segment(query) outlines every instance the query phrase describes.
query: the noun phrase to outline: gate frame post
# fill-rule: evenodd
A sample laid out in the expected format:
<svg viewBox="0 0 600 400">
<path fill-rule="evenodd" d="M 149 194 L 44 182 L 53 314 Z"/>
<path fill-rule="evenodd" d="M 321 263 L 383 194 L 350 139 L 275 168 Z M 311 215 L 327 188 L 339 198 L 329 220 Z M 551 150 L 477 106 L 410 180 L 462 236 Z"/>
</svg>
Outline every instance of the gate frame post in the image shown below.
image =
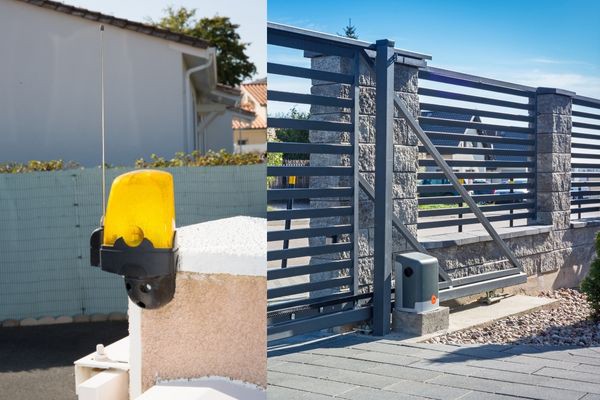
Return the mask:
<svg viewBox="0 0 600 400">
<path fill-rule="evenodd" d="M 392 202 L 393 144 L 394 88 L 394 65 L 395 59 L 394 42 L 386 39 L 376 41 L 376 93 L 375 172 L 375 205 L 374 216 L 375 220 L 374 239 L 374 271 L 373 294 L 373 333 L 376 337 L 388 334 L 391 328 L 391 290 L 392 268 L 392 224 L 393 206 Z"/>
</svg>

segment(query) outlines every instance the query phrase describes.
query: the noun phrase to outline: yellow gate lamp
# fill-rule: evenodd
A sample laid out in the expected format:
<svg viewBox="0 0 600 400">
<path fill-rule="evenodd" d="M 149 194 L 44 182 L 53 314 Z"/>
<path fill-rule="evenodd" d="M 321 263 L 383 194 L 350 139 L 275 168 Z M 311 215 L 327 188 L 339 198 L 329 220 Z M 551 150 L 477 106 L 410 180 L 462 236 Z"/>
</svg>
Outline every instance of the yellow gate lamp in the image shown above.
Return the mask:
<svg viewBox="0 0 600 400">
<path fill-rule="evenodd" d="M 172 299 L 175 291 L 175 276 L 178 260 L 175 233 L 175 217 L 174 188 L 172 175 L 166 172 L 154 170 L 138 170 L 118 176 L 113 182 L 104 219 L 102 226 L 93 232 L 90 240 L 91 248 L 91 264 L 105 271 L 124 276 L 125 284 L 129 298 L 140 307 L 150 309 L 160 308 Z"/>
</svg>

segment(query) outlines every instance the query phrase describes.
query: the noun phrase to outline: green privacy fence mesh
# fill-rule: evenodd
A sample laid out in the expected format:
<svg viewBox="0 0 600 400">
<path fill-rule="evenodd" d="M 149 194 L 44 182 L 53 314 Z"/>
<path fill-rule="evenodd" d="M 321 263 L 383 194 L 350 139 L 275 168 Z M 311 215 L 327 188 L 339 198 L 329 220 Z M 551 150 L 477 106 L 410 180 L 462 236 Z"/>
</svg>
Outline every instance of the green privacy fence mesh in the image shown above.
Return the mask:
<svg viewBox="0 0 600 400">
<path fill-rule="evenodd" d="M 89 266 L 89 234 L 98 226 L 101 215 L 101 173 L 98 168 L 62 171 L 19 174 L 0 174 L 0 320 L 33 317 L 101 313 L 126 310 L 127 298 L 121 278 Z M 182 226 L 200 222 L 239 215 L 262 217 L 266 214 L 265 165 L 251 165 L 245 166 L 202 167 L 185 167 L 165 169 L 174 175 L 177 225 Z M 107 173 L 107 188 L 115 177 L 132 169 L 109 169 Z"/>
</svg>

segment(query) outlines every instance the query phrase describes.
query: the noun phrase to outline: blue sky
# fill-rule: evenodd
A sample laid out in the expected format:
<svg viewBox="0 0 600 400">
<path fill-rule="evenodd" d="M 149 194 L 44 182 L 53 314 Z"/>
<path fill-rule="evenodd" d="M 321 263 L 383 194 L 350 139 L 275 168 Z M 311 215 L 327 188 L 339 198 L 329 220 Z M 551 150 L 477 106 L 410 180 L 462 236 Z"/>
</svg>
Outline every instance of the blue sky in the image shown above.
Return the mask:
<svg viewBox="0 0 600 400">
<path fill-rule="evenodd" d="M 184 6 L 190 9 L 197 9 L 196 17 L 211 17 L 217 14 L 230 17 L 233 22 L 240 25 L 239 32 L 241 37 L 244 42 L 250 43 L 247 54 L 255 64 L 258 71 L 255 78 L 266 77 L 266 0 L 64 0 L 65 3 L 127 19 L 144 22 L 149 18 L 153 20 L 159 20 L 164 14 L 164 9 L 170 5 L 176 8 Z"/>
<path fill-rule="evenodd" d="M 477 1 L 459 0 L 395 1 L 383 0 L 361 1 L 347 0 L 343 1 L 307 0 L 296 2 L 281 0 L 269 0 L 267 19 L 271 21 L 329 33 L 340 33 L 351 17 L 361 40 L 372 41 L 384 38 L 395 40 L 396 47 L 432 55 L 429 65 L 533 86 L 550 86 L 568 89 L 587 96 L 600 97 L 600 0 L 527 0 Z M 268 59 L 283 57 L 277 48 L 268 46 Z"/>
</svg>

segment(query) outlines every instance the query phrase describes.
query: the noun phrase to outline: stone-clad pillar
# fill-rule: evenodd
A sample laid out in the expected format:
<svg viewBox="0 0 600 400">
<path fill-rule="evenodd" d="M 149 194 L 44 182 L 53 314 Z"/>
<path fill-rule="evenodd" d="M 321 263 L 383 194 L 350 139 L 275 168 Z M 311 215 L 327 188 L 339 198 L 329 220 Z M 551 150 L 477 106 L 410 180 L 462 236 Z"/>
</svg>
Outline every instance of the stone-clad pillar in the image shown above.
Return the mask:
<svg viewBox="0 0 600 400">
<path fill-rule="evenodd" d="M 336 56 L 311 55 L 311 68 L 336 73 L 352 74 L 352 61 L 347 58 Z M 310 109 L 310 120 L 341 122 L 351 122 L 351 110 L 328 106 L 312 105 Z M 312 80 L 311 94 L 330 97 L 351 98 L 351 85 Z M 350 144 L 351 133 L 311 130 L 309 134 L 309 142 L 314 143 Z M 351 166 L 351 155 L 327 154 L 310 154 L 310 166 Z M 352 184 L 349 176 L 312 176 L 310 180 L 310 188 L 348 187 Z M 323 227 L 342 224 L 349 224 L 353 221 L 351 216 L 310 219 L 310 228 Z M 351 201 L 334 198 L 315 198 L 310 201 L 310 208 L 326 208 L 340 206 L 352 206 Z M 347 275 L 347 271 L 339 271 L 335 270 L 310 275 L 310 282 L 319 282 Z M 311 257 L 310 264 L 317 264 L 349 257 L 349 254 L 324 254 Z M 310 246 L 321 246 L 332 242 L 333 238 L 313 237 L 308 239 Z M 311 292 L 311 296 L 320 297 L 338 290 L 336 289 L 327 289 Z M 334 239 L 339 243 L 349 241 L 351 236 L 346 234 Z"/>
<path fill-rule="evenodd" d="M 536 96 L 536 127 L 537 149 L 536 175 L 537 197 L 537 212 L 536 219 L 538 224 L 551 225 L 557 230 L 567 229 L 570 225 L 571 149 L 571 135 L 572 121 L 571 117 L 572 99 L 574 93 L 563 90 L 550 88 L 538 88 Z"/>
<path fill-rule="evenodd" d="M 409 128 L 405 119 L 400 117 L 400 111 L 396 106 L 394 118 L 394 159 L 393 168 L 394 172 L 393 203 L 394 213 L 413 235 L 417 236 L 417 215 L 418 211 L 417 196 L 418 148 L 418 140 L 416 134 Z M 416 119 L 420 115 L 419 98 L 417 93 L 418 87 L 418 68 L 410 65 L 396 64 L 395 69 L 394 89 L 395 93 L 405 104 L 407 108 Z M 400 252 L 408 250 L 415 250 L 410 247 L 397 229 L 393 228 L 394 245 L 393 252 Z"/>
<path fill-rule="evenodd" d="M 394 136 L 393 191 L 392 197 L 394 213 L 416 236 L 417 208 L 416 189 L 418 162 L 417 136 L 408 128 L 405 120 L 399 117 L 397 108 L 394 117 L 393 132 Z M 360 96 L 359 101 L 359 173 L 374 187 L 375 169 L 375 69 L 363 60 L 360 64 L 359 79 Z M 359 201 L 359 272 L 359 291 L 368 291 L 373 281 L 373 259 L 374 215 L 373 202 L 362 192 Z M 415 117 L 419 116 L 418 85 L 418 68 L 411 65 L 395 63 L 394 91 L 406 104 Z M 319 56 L 311 58 L 311 67 L 315 69 L 348 74 L 353 74 L 353 63 L 351 59 L 334 56 Z M 311 119 L 341 122 L 349 122 L 351 118 L 350 110 L 323 106 L 311 106 Z M 351 85 L 313 81 L 311 93 L 317 95 L 351 98 Z M 349 156 L 317 154 L 312 154 L 310 160 L 310 166 L 352 165 Z M 322 143 L 349 143 L 352 135 L 333 132 L 310 131 L 310 141 Z M 311 188 L 318 188 L 350 185 L 349 177 L 311 177 L 310 184 Z M 350 217 L 336 217 L 311 220 L 311 227 L 350 223 Z M 311 201 L 311 208 L 351 205 L 349 201 L 342 201 L 335 199 L 316 199 Z M 393 228 L 393 252 L 408 250 L 405 240 L 397 230 Z M 320 281 L 340 276 L 338 271 L 311 275 L 311 281 Z M 311 263 L 319 263 L 338 258 L 338 254 L 311 257 Z M 310 238 L 310 246 L 325 244 L 325 238 Z M 327 291 L 313 292 L 313 296 L 325 295 Z M 348 237 L 340 237 L 338 241 L 346 241 Z"/>
</svg>

